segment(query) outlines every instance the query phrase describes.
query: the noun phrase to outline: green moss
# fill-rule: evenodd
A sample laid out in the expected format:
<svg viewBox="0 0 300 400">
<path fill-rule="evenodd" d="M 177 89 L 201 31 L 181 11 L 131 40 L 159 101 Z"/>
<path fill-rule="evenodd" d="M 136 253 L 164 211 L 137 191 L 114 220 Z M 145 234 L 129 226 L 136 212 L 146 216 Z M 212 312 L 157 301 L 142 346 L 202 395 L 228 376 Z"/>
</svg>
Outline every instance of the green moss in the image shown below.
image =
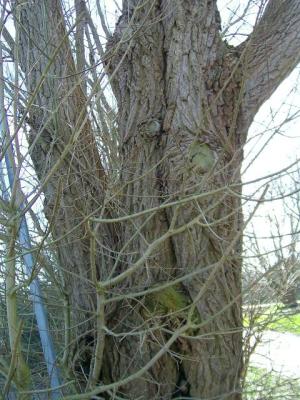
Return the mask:
<svg viewBox="0 0 300 400">
<path fill-rule="evenodd" d="M 146 318 L 157 316 L 166 316 L 170 317 L 171 325 L 174 329 L 186 322 L 186 320 L 190 307 L 191 303 L 191 299 L 188 294 L 184 293 L 180 285 L 175 285 L 162 290 L 151 294 L 146 297 L 145 305 L 147 310 L 145 314 Z M 192 319 L 194 324 L 198 324 L 202 321 L 196 309 Z M 197 331 L 193 329 L 186 331 L 186 335 L 191 336 L 197 334 Z"/>
<path fill-rule="evenodd" d="M 184 294 L 178 285 L 174 285 L 159 291 L 151 294 L 147 296 L 145 304 L 147 308 L 150 313 L 159 314 L 163 314 L 163 315 L 174 312 L 177 312 L 185 308 L 190 304 L 190 300 L 188 296 Z"/>
<path fill-rule="evenodd" d="M 189 160 L 193 168 L 197 169 L 200 173 L 204 173 L 209 171 L 214 165 L 215 161 L 215 157 L 214 153 L 208 145 L 198 140 L 192 143 L 189 148 Z"/>
</svg>

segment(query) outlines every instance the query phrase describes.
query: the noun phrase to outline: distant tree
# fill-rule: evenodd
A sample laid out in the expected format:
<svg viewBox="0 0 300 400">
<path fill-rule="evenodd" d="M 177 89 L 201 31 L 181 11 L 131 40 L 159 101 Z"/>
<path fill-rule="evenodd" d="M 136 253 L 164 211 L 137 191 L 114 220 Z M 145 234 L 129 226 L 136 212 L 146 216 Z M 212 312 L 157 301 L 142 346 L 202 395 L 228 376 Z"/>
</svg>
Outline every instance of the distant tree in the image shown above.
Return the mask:
<svg viewBox="0 0 300 400">
<path fill-rule="evenodd" d="M 288 185 L 282 180 L 278 180 L 275 185 L 274 195 L 282 199 L 282 212 L 283 216 L 279 218 L 274 215 L 269 215 L 270 237 L 272 240 L 272 251 L 271 255 L 261 256 L 262 264 L 270 288 L 274 291 L 273 300 L 281 302 L 286 306 L 297 306 L 297 301 L 300 295 L 300 253 L 299 244 L 300 224 L 299 220 L 300 202 L 300 196 L 298 188 L 299 176 L 299 171 L 296 171 L 288 177 Z M 287 191 L 292 192 L 292 195 L 286 196 Z M 257 249 L 259 253 L 264 251 L 261 249 Z"/>
</svg>

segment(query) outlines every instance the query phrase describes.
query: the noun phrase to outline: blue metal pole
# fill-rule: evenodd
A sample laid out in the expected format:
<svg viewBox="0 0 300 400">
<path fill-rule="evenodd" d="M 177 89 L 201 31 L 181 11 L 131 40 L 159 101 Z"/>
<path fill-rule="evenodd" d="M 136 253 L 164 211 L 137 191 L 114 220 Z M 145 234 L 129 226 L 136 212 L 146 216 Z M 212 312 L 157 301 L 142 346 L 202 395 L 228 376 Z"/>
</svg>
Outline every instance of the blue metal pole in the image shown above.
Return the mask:
<svg viewBox="0 0 300 400">
<path fill-rule="evenodd" d="M 36 277 L 29 285 L 30 292 L 32 297 L 33 305 L 38 327 L 41 342 L 45 361 L 50 380 L 51 390 L 52 388 L 51 395 L 52 400 L 59 400 L 62 396 L 61 390 L 56 388 L 60 385 L 60 377 L 59 370 L 56 364 L 56 357 L 53 343 L 49 328 L 47 313 L 43 302 L 40 284 Z M 23 258 L 26 269 L 26 273 L 30 278 L 34 271 L 35 262 L 31 250 L 32 249 L 28 227 L 25 215 L 21 217 L 19 232 L 19 237 L 20 245 L 25 251 Z M 13 157 L 13 148 L 11 143 L 8 150 L 5 154 L 5 161 L 10 189 L 13 188 L 15 178 L 14 173 L 14 169 L 10 158 Z M 1 124 L 2 137 L 10 138 L 9 132 L 9 128 L 6 114 L 2 113 L 3 117 L 0 122 Z M 2 168 L 0 167 L 1 180 L 0 181 L 4 183 Z M 24 210 L 25 204 L 20 204 L 20 211 Z"/>
</svg>

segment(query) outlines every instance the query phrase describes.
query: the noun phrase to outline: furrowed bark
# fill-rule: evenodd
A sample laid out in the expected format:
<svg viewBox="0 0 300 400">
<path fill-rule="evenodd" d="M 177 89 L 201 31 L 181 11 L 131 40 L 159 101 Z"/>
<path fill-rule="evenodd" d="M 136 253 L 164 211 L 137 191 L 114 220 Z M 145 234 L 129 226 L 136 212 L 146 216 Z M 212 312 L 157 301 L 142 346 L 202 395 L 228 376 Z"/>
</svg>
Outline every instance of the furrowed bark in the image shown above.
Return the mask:
<svg viewBox="0 0 300 400">
<path fill-rule="evenodd" d="M 88 327 L 92 327 L 93 323 L 84 323 L 84 319 L 93 317 L 91 313 L 95 308 L 95 288 L 91 278 L 89 250 L 89 237 L 87 227 L 87 217 L 97 210 L 101 210 L 105 193 L 106 179 L 87 113 L 86 98 L 81 87 L 80 76 L 76 70 L 62 13 L 60 2 L 51 0 L 28 2 L 15 2 L 14 6 L 19 8 L 20 19 L 14 22 L 20 25 L 20 43 L 18 43 L 21 67 L 26 77 L 26 85 L 30 95 L 29 100 L 28 119 L 31 129 L 29 140 L 31 157 L 45 196 L 44 207 L 47 219 L 52 222 L 52 235 L 55 242 L 64 275 L 67 289 L 71 298 L 72 310 L 80 315 L 79 331 L 84 332 Z M 95 255 L 99 276 L 105 276 L 107 252 L 102 249 Z M 105 226 L 102 238 L 105 245 L 110 248 L 111 233 Z"/>
<path fill-rule="evenodd" d="M 127 2 L 115 33 L 108 46 L 108 70 L 113 71 L 125 55 L 113 85 L 119 108 L 119 129 L 123 155 L 121 183 L 125 184 L 125 209 L 128 214 L 159 205 L 169 199 L 179 199 L 189 194 L 199 193 L 231 183 L 240 183 L 239 169 L 242 158 L 240 141 L 237 137 L 232 115 L 238 99 L 240 83 L 234 76 L 221 95 L 219 93 L 238 59 L 238 53 L 228 48 L 219 37 L 218 15 L 215 2 L 175 1 L 153 1 L 134 9 L 138 2 Z M 228 399 L 240 399 L 239 381 L 242 364 L 240 260 L 240 243 L 221 266 L 197 304 L 197 321 L 212 320 L 193 332 L 190 339 L 180 338 L 173 347 L 174 355 L 168 353 L 141 379 L 120 389 L 131 399 L 141 395 L 143 399 L 166 398 L 179 395 L 207 398 L 218 396 Z M 201 266 L 206 267 L 219 261 L 225 250 L 241 227 L 240 200 L 224 191 L 223 195 L 187 205 L 176 210 L 157 213 L 149 220 L 143 218 L 127 223 L 123 233 L 126 242 L 136 233 L 135 241 L 127 246 L 126 252 L 133 253 L 120 268 L 125 268 L 144 253 L 149 243 L 168 230 L 172 221 L 176 228 L 184 226 L 199 216 L 200 226 L 196 224 L 164 242 L 128 281 L 128 287 L 140 289 L 171 280 Z M 131 330 L 147 324 L 148 329 L 156 325 L 158 330 L 144 335 L 142 340 L 127 338 L 119 343 L 114 358 L 108 359 L 113 380 L 134 372 L 150 359 L 168 336 L 166 329 L 171 330 L 185 319 L 175 308 L 175 314 L 161 319 L 153 312 L 152 301 L 159 308 L 160 297 L 146 298 L 142 306 L 131 302 Z M 205 272 L 190 282 L 172 288 L 172 295 L 177 296 L 179 309 L 194 300 L 209 278 L 210 272 Z M 121 326 L 122 331 L 129 330 L 128 319 Z M 119 361 L 127 357 L 131 362 L 124 365 Z M 218 317 L 217 312 L 227 307 Z M 232 129 L 235 135 L 228 135 Z"/>
<path fill-rule="evenodd" d="M 264 22 L 273 18 L 272 6 L 281 11 L 279 3 L 270 1 L 265 13 L 247 43 L 235 49 L 221 40 L 218 11 L 215 0 L 131 0 L 123 1 L 123 11 L 113 36 L 109 38 L 104 60 L 118 104 L 120 156 L 122 160 L 118 189 L 119 216 L 129 215 L 192 195 L 224 188 L 213 194 L 192 202 L 126 220 L 118 226 L 118 244 L 115 239 L 110 224 L 99 223 L 95 236 L 96 255 L 89 254 L 89 232 L 83 223 L 86 216 L 99 210 L 104 202 L 105 176 L 87 115 L 86 102 L 74 64 L 58 0 L 24 3 L 21 9 L 21 60 L 29 92 L 33 94 L 41 76 L 43 81 L 29 110 L 33 162 L 45 193 L 45 209 L 48 220 L 53 217 L 55 200 L 60 199 L 52 234 L 58 240 L 58 250 L 72 296 L 72 306 L 91 312 L 95 306 L 95 281 L 101 280 L 98 294 L 108 302 L 114 297 L 120 297 L 113 313 L 98 321 L 102 328 L 98 338 L 106 334 L 104 350 L 98 342 L 100 365 L 95 364 L 93 383 L 101 369 L 100 382 L 130 399 L 169 399 L 177 397 L 241 399 L 242 352 L 241 273 L 241 236 L 243 227 L 240 192 L 241 186 L 240 171 L 247 131 L 259 104 L 263 103 L 297 61 L 290 51 L 267 53 L 273 67 L 272 78 L 268 83 L 267 63 L 261 56 L 266 42 L 273 46 L 273 36 L 266 33 Z M 203 268 L 198 276 L 154 293 L 119 300 L 122 296 L 156 287 Z M 171 334 L 185 325 L 189 317 L 193 322 L 193 328 L 178 337 Z M 286 12 L 283 11 L 283 33 L 292 35 Z M 298 21 L 296 1 L 283 1 L 292 8 L 293 21 Z M 92 276 L 90 258 L 95 263 L 98 276 Z M 44 179 L 58 161 L 59 166 L 48 180 Z M 231 184 L 235 185 L 236 194 L 226 189 Z M 113 265 L 110 248 L 116 251 Z M 275 37 L 280 30 L 278 26 L 272 32 Z M 279 34 L 276 40 L 287 40 Z M 83 323 L 81 314 L 77 323 Z"/>
</svg>

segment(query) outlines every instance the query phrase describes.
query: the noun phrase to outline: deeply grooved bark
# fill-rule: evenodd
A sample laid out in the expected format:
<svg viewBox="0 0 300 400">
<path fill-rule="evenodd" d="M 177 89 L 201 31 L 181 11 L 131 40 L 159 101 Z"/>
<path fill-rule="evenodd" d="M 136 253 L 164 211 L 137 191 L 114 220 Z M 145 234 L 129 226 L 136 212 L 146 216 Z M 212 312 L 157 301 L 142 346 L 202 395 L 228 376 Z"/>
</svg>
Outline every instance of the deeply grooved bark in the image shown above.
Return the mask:
<svg viewBox="0 0 300 400">
<path fill-rule="evenodd" d="M 117 226 L 100 224 L 96 233 L 97 245 L 95 256 L 97 279 L 104 280 L 112 278 L 105 294 L 109 300 L 115 296 L 126 294 L 126 299 L 118 297 L 116 306 L 106 309 L 108 316 L 101 380 L 106 384 L 113 383 L 125 398 L 147 400 L 183 397 L 237 400 L 241 399 L 242 341 L 241 285 L 241 233 L 242 227 L 240 171 L 247 131 L 258 108 L 300 60 L 300 13 L 298 0 L 270 0 L 262 17 L 250 38 L 236 49 L 223 42 L 219 34 L 220 22 L 215 0 L 123 0 L 123 13 L 108 44 L 105 59 L 107 74 L 113 74 L 112 87 L 118 103 L 120 153 L 122 157 L 118 194 L 118 208 L 102 210 L 106 180 L 89 120 L 84 95 L 78 82 L 70 47 L 63 21 L 61 5 L 58 0 L 43 0 L 31 2 L 14 1 L 20 8 L 20 64 L 26 76 L 27 90 L 33 94 L 42 77 L 42 83 L 29 110 L 33 162 L 45 196 L 45 213 L 49 220 L 55 219 L 52 229 L 73 309 L 79 309 L 78 325 L 82 332 L 91 328 L 91 342 L 94 338 L 94 323 L 86 323 L 86 318 L 94 314 L 96 299 L 95 283 L 92 279 L 87 216 L 93 213 L 126 215 L 157 207 L 169 201 L 181 200 L 187 196 L 210 194 L 186 203 L 129 219 Z M 153 289 L 192 273 L 193 277 L 143 296 L 133 295 L 147 289 Z M 121 280 L 120 275 L 134 267 L 134 271 Z M 193 325 L 181 333 L 189 317 Z M 95 390 L 98 394 L 106 390 L 100 385 Z M 229 185 L 234 185 L 234 191 L 227 191 Z"/>
<path fill-rule="evenodd" d="M 19 48 L 21 65 L 26 77 L 26 85 L 32 96 L 36 93 L 28 113 L 28 121 L 31 129 L 29 140 L 32 159 L 45 196 L 44 208 L 47 219 L 51 222 L 52 235 L 57 242 L 57 250 L 65 281 L 65 288 L 68 293 L 75 314 L 80 315 L 81 324 L 75 330 L 80 333 L 93 329 L 94 325 L 91 316 L 95 307 L 95 288 L 91 278 L 90 251 L 90 239 L 87 227 L 87 217 L 96 211 L 101 210 L 106 184 L 106 175 L 101 163 L 90 121 L 87 117 L 87 108 L 86 99 L 81 87 L 75 67 L 59 1 L 45 0 L 38 2 L 25 3 L 16 1 L 14 6 L 19 7 L 20 20 L 16 20 L 20 30 L 20 44 Z M 96 264 L 100 277 L 104 278 L 108 273 L 111 256 L 110 252 L 100 249 L 96 255 Z M 111 227 L 103 226 L 100 230 L 107 250 L 115 239 Z"/>
<path fill-rule="evenodd" d="M 113 84 L 120 108 L 120 136 L 124 158 L 121 180 L 123 184 L 133 179 L 133 184 L 127 184 L 126 209 L 129 214 L 159 205 L 166 199 L 178 199 L 186 195 L 204 192 L 231 183 L 239 182 L 239 170 L 242 155 L 233 154 L 239 146 L 235 135 L 231 140 L 227 135 L 231 122 L 231 114 L 238 96 L 239 84 L 232 82 L 218 101 L 216 97 L 225 79 L 218 71 L 230 76 L 231 71 L 226 64 L 224 56 L 236 63 L 237 54 L 231 54 L 220 39 L 215 19 L 216 13 L 215 1 L 206 5 L 189 1 L 166 2 L 153 2 L 140 9 L 132 22 L 138 32 L 129 43 L 125 43 L 110 61 L 109 68 L 113 70 L 126 50 L 127 55 Z M 165 368 L 165 374 L 173 390 L 153 380 L 145 389 L 143 380 L 124 389 L 129 398 L 134 398 L 133 389 L 145 399 L 173 397 L 180 375 L 184 375 L 189 396 L 207 398 L 227 393 L 226 398 L 239 399 L 239 378 L 242 365 L 241 340 L 240 258 L 233 252 L 220 267 L 201 299 L 196 303 L 200 321 L 214 319 L 192 334 L 199 335 L 198 339 L 181 339 L 176 343 L 178 367 L 172 375 Z M 194 202 L 179 209 L 176 227 L 187 224 L 202 211 L 209 223 L 223 217 L 223 222 L 217 223 L 211 229 L 195 225 L 170 239 L 156 249 L 141 269 L 130 278 L 130 287 L 149 287 L 155 283 L 174 279 L 202 266 L 206 267 L 218 262 L 240 226 L 238 214 L 239 200 L 227 194 L 223 194 L 218 197 L 214 196 L 202 202 Z M 165 215 L 158 213 L 147 222 L 147 217 L 127 223 L 124 234 L 125 241 L 131 238 L 138 226 L 142 227 L 141 232 L 128 249 L 137 253 L 128 260 L 128 266 L 146 251 L 148 244 L 167 231 L 174 216 L 174 209 L 169 209 Z M 179 285 L 179 289 L 192 301 L 211 275 L 209 271 Z M 117 43 L 126 29 L 126 14 L 121 18 L 113 40 L 109 46 L 109 52 L 113 52 L 113 42 Z M 147 339 L 143 339 L 143 364 L 155 354 L 154 349 L 146 345 Z M 137 370 L 141 365 L 137 359 L 122 373 L 127 375 Z M 162 126 L 154 134 L 150 134 L 153 118 Z M 167 322 L 170 330 L 174 329 L 175 317 Z M 159 364 L 150 369 L 155 376 L 159 370 Z M 165 362 L 173 357 L 167 353 L 164 357 Z M 215 316 L 223 307 L 225 312 Z M 149 341 L 152 334 L 144 334 Z M 122 370 L 115 378 L 121 378 Z M 139 346 L 135 341 L 131 347 Z M 225 143 L 229 151 L 224 151 Z M 160 161 L 160 166 L 153 168 Z"/>
</svg>

